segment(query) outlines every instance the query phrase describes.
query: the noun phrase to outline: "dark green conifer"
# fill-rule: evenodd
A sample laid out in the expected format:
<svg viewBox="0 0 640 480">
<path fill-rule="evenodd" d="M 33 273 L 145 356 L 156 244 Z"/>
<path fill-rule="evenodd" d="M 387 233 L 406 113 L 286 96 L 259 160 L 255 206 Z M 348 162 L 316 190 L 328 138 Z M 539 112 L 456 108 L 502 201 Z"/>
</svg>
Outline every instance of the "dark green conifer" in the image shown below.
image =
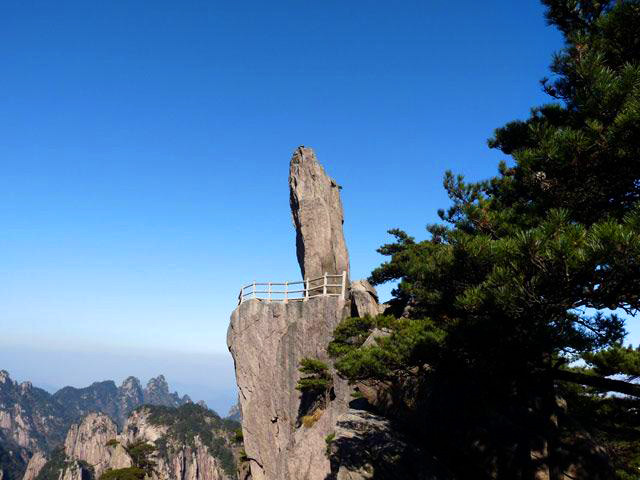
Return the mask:
<svg viewBox="0 0 640 480">
<path fill-rule="evenodd" d="M 563 31 L 566 45 L 552 60 L 552 78 L 541 81 L 552 102 L 533 109 L 529 118 L 500 127 L 488 144 L 511 157 L 500 165 L 496 178 L 471 184 L 447 171 L 443 184 L 453 204 L 439 213 L 443 223 L 427 227 L 431 238 L 419 242 L 399 230 L 391 230 L 397 241 L 378 250 L 389 257 L 369 278 L 375 284 L 398 280 L 392 304 L 397 317 L 402 311 L 407 319 L 386 323 L 391 335 L 359 349 L 367 333 L 377 326 L 376 320 L 344 322 L 329 350 L 337 357 L 337 369 L 352 380 L 377 379 L 404 387 L 407 425 L 460 478 L 532 478 L 543 473 L 556 480 L 571 470 L 581 478 L 637 478 L 640 461 L 640 386 L 633 382 L 640 371 L 640 351 L 623 346 L 626 325 L 640 305 L 640 1 L 544 0 L 548 22 Z M 413 389 L 405 388 L 411 376 Z M 353 336 L 342 335 L 351 327 Z"/>
</svg>

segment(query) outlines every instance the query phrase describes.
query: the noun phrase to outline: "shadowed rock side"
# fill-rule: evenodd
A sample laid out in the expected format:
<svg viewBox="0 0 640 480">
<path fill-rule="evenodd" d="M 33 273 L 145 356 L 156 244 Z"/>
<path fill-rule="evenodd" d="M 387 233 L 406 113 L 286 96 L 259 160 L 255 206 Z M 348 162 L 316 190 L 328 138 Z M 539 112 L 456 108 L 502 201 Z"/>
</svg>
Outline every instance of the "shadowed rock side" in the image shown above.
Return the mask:
<svg viewBox="0 0 640 480">
<path fill-rule="evenodd" d="M 423 452 L 411 447 L 410 442 L 395 429 L 389 420 L 364 410 L 351 409 L 338 418 L 334 433 L 327 447 L 331 460 L 331 473 L 325 480 L 393 480 L 400 479 L 423 480 L 452 480 L 447 474 L 439 469 L 435 461 Z"/>
<path fill-rule="evenodd" d="M 245 450 L 250 462 L 253 480 L 323 480 L 331 470 L 326 454 L 325 438 L 333 431 L 337 417 L 346 411 L 349 398 L 349 388 L 344 381 L 334 377 L 334 398 L 312 426 L 299 425 L 300 393 L 296 389 L 300 360 L 306 356 L 327 361 L 326 346 L 336 325 L 345 317 L 346 302 L 338 297 L 317 297 L 304 302 L 274 303 L 252 300 L 244 302 L 233 312 L 227 341 L 236 366 L 236 374 L 243 414 L 243 430 Z"/>
<path fill-rule="evenodd" d="M 349 273 L 349 259 L 343 232 L 343 211 L 338 184 L 326 174 L 322 166 L 317 162 L 315 154 L 311 148 L 302 146 L 297 148 L 290 162 L 289 182 L 290 190 L 290 203 L 296 234 L 297 256 L 303 279 L 320 277 L 325 273 L 333 274 Z"/>
</svg>

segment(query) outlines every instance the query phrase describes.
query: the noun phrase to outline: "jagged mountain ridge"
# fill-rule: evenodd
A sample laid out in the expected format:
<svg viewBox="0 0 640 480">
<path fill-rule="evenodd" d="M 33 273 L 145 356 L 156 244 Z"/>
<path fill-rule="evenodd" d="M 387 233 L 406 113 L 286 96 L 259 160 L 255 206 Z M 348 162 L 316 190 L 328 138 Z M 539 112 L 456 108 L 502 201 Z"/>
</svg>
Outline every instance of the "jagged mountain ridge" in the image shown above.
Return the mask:
<svg viewBox="0 0 640 480">
<path fill-rule="evenodd" d="M 0 479 L 5 480 L 15 478 L 15 472 L 23 471 L 29 459 L 34 452 L 49 452 L 54 448 L 62 444 L 70 426 L 92 412 L 100 412 L 110 416 L 121 429 L 130 412 L 144 404 L 161 405 L 175 408 L 192 402 L 187 395 L 181 397 L 175 392 L 171 393 L 167 382 L 163 374 L 151 379 L 144 389 L 137 377 L 128 377 L 119 388 L 113 381 L 96 382 L 85 388 L 65 387 L 52 394 L 27 382 L 18 383 L 12 379 L 7 371 L 0 369 Z"/>
<path fill-rule="evenodd" d="M 180 397 L 177 392 L 170 393 L 168 384 L 163 374 L 148 381 L 147 386 L 143 389 L 139 380 L 135 377 L 131 376 L 124 380 L 120 388 L 111 380 L 99 382 L 95 382 L 90 386 L 83 388 L 65 387 L 53 394 L 53 398 L 75 413 L 76 419 L 92 412 L 101 412 L 111 416 L 121 428 L 131 411 L 144 404 L 169 406 L 174 407 L 193 402 L 187 395 Z"/>
</svg>

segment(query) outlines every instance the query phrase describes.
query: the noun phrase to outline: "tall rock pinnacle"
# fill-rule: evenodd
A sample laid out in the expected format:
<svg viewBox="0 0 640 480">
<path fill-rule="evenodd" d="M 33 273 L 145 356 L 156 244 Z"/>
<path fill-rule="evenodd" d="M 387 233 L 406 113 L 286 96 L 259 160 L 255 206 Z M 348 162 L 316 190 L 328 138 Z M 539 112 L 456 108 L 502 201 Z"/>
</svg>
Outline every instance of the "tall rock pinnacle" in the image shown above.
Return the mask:
<svg viewBox="0 0 640 480">
<path fill-rule="evenodd" d="M 312 148 L 301 146 L 296 149 L 290 163 L 289 183 L 290 189 L 290 202 L 296 234 L 297 257 L 304 279 L 321 277 L 324 273 L 340 274 L 345 270 L 349 275 L 349 258 L 343 232 L 343 223 L 344 219 L 338 184 L 326 174 L 323 168 L 318 162 Z"/>
</svg>

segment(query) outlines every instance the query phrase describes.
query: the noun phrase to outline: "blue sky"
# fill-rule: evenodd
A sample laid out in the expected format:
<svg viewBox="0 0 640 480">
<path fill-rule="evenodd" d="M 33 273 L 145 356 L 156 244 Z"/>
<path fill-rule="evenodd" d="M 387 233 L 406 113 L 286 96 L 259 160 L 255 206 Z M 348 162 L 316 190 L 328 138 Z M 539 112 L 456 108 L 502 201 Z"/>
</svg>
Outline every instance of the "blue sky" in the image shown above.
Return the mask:
<svg viewBox="0 0 640 480">
<path fill-rule="evenodd" d="M 538 1 L 383 2 L 361 1 L 129 1 L 6 1 L 0 4 L 1 103 L 0 182 L 0 365 L 15 376 L 53 387 L 109 378 L 119 381 L 131 373 L 145 379 L 164 370 L 171 385 L 194 386 L 218 409 L 225 409 L 233 396 L 232 365 L 225 343 L 227 324 L 240 286 L 255 279 L 293 280 L 299 277 L 287 189 L 288 160 L 296 145 L 312 145 L 329 173 L 343 186 L 345 229 L 354 277 L 364 277 L 383 260 L 374 250 L 388 239 L 386 230 L 397 226 L 420 238 L 439 207 L 448 205 L 440 182 L 447 167 L 477 180 L 494 174 L 500 154 L 485 147 L 493 129 L 512 119 L 526 117 L 531 106 L 546 101 L 538 84 L 562 38 L 545 23 Z"/>
</svg>

